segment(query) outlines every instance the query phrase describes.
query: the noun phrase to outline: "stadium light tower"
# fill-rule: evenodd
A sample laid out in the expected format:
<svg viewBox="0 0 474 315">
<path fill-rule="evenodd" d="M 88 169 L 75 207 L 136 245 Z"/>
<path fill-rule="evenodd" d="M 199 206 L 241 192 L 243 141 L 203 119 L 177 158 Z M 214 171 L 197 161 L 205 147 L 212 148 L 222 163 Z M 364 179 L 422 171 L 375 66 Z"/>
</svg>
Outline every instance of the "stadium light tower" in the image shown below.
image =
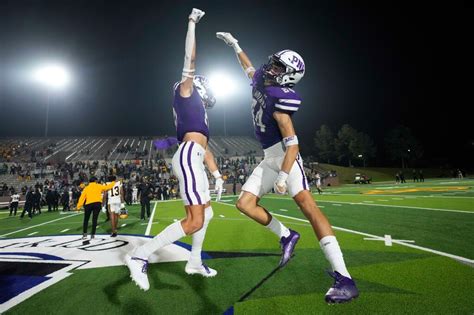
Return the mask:
<svg viewBox="0 0 474 315">
<path fill-rule="evenodd" d="M 209 80 L 211 88 L 218 102 L 227 98 L 233 95 L 236 91 L 236 85 L 234 81 L 227 75 L 223 73 L 214 73 L 209 76 Z M 223 106 L 224 112 L 224 136 L 227 136 L 226 125 L 226 105 Z"/>
<path fill-rule="evenodd" d="M 47 91 L 46 118 L 45 127 L 45 131 L 44 135 L 46 138 L 48 134 L 49 114 L 49 109 L 50 105 L 51 93 L 55 91 L 62 90 L 68 86 L 71 80 L 70 75 L 68 71 L 64 66 L 57 64 L 48 64 L 37 67 L 32 74 L 33 81 L 45 87 Z"/>
</svg>

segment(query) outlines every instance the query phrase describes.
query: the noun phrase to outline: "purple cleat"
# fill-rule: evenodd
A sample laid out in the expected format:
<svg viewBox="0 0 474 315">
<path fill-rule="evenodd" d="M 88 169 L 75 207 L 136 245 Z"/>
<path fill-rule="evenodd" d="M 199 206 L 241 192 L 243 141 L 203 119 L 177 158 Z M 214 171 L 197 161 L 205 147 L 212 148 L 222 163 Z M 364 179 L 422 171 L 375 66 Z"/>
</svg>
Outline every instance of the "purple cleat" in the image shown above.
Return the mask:
<svg viewBox="0 0 474 315">
<path fill-rule="evenodd" d="M 280 267 L 282 267 L 286 265 L 290 259 L 296 245 L 300 237 L 299 233 L 290 229 L 290 235 L 287 237 L 282 237 L 280 241 L 281 246 L 282 250 L 282 254 L 280 262 Z"/>
<path fill-rule="evenodd" d="M 329 275 L 335 279 L 333 286 L 329 289 L 325 296 L 325 301 L 328 303 L 343 303 L 348 302 L 358 297 L 359 293 L 355 283 L 351 278 L 346 277 L 342 275 L 337 271 L 331 272 L 328 271 Z"/>
</svg>

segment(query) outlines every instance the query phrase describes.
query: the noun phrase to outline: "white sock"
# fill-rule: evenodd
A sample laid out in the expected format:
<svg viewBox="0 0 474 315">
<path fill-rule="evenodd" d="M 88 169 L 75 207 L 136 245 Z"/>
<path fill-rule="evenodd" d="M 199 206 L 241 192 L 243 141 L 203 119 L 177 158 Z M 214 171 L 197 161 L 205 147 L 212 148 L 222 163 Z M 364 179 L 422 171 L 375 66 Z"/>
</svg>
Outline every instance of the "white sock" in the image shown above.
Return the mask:
<svg viewBox="0 0 474 315">
<path fill-rule="evenodd" d="M 351 278 L 351 277 L 346 267 L 340 247 L 337 240 L 335 236 L 331 235 L 323 237 L 320 241 L 320 246 L 325 255 L 326 259 L 330 262 L 333 270 L 338 272 L 342 275 L 346 277 Z"/>
<path fill-rule="evenodd" d="M 279 220 L 274 217 L 273 216 L 270 222 L 266 227 L 269 229 L 279 237 L 279 238 L 284 237 L 288 237 L 290 234 L 290 232 L 288 228 L 282 224 Z"/>
<path fill-rule="evenodd" d="M 147 259 L 153 253 L 159 249 L 176 241 L 180 239 L 186 235 L 183 229 L 180 221 L 177 221 L 166 228 L 160 233 L 152 239 L 147 242 L 143 245 L 139 247 L 135 250 L 134 255 L 140 258 Z"/>
<path fill-rule="evenodd" d="M 194 267 L 201 267 L 202 263 L 201 255 L 202 247 L 208 225 L 213 216 L 213 211 L 211 205 L 205 209 L 205 217 L 203 227 L 197 232 L 192 235 L 192 246 L 190 258 L 188 261 L 188 264 Z"/>
</svg>

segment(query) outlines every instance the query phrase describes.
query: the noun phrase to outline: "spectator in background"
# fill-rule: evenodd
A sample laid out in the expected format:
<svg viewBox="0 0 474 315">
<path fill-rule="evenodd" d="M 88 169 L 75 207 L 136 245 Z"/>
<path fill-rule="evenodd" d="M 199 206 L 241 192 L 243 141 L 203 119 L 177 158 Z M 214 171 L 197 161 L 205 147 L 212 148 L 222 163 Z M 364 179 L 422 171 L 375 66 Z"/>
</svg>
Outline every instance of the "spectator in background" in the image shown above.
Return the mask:
<svg viewBox="0 0 474 315">
<path fill-rule="evenodd" d="M 41 214 L 41 193 L 38 185 L 37 187 L 36 185 L 34 193 L 33 206 L 33 213 L 36 213 Z"/>
<path fill-rule="evenodd" d="M 400 178 L 400 182 L 402 183 L 406 183 L 404 175 L 402 171 L 400 171 L 399 174 Z"/>
<path fill-rule="evenodd" d="M 398 184 L 400 183 L 400 178 L 399 173 L 398 171 L 395 175 L 395 179 L 397 185 Z"/>
<path fill-rule="evenodd" d="M 67 189 L 64 189 L 61 198 L 61 202 L 63 209 L 62 211 L 64 212 L 66 211 L 70 211 L 70 204 L 69 193 Z"/>
<path fill-rule="evenodd" d="M 11 195 L 10 206 L 10 212 L 9 216 L 12 216 L 12 213 L 15 217 L 16 215 L 20 198 L 20 195 L 16 193 L 14 193 Z"/>
<path fill-rule="evenodd" d="M 48 212 L 51 212 L 54 208 L 54 197 L 55 199 L 54 193 L 52 189 L 48 189 L 45 197 L 48 208 Z"/>
<path fill-rule="evenodd" d="M 321 176 L 318 171 L 315 176 L 316 180 L 316 187 L 318 191 L 318 194 L 322 194 L 321 183 Z"/>
<path fill-rule="evenodd" d="M 151 214 L 150 213 L 150 202 L 153 197 L 153 186 L 149 182 L 147 177 L 142 177 L 142 181 L 139 187 L 138 191 L 140 199 L 141 209 L 141 215 L 140 219 L 145 221 L 147 215 L 148 219 L 149 218 Z M 146 211 L 146 217 L 145 214 L 145 209 Z"/>
<path fill-rule="evenodd" d="M 414 169 L 412 170 L 413 176 L 413 182 L 418 182 L 418 178 L 416 169 Z"/>
<path fill-rule="evenodd" d="M 32 218 L 32 209 L 34 200 L 33 189 L 31 188 L 27 190 L 25 204 L 21 216 L 20 214 L 20 218 L 21 220 L 24 216 L 25 212 L 27 212 L 30 219 Z"/>
<path fill-rule="evenodd" d="M 424 178 L 423 171 L 420 169 L 418 173 L 419 173 L 418 178 L 419 176 L 419 181 L 422 182 L 424 182 Z"/>
</svg>

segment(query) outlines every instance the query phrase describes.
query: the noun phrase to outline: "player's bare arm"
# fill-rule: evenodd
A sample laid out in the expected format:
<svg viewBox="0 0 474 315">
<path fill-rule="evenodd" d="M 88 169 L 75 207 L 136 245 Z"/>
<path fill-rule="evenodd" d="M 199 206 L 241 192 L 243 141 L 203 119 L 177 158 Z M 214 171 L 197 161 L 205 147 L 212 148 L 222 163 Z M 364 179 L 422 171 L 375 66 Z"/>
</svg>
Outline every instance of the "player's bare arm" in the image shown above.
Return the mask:
<svg viewBox="0 0 474 315">
<path fill-rule="evenodd" d="M 246 53 L 241 49 L 238 43 L 238 40 L 233 37 L 231 33 L 223 32 L 217 32 L 216 37 L 224 41 L 227 45 L 231 46 L 234 50 L 241 66 L 244 71 L 249 78 L 252 79 L 254 75 L 255 71 L 255 69 Z"/>
<path fill-rule="evenodd" d="M 222 190 L 224 181 L 223 181 L 221 173 L 220 173 L 216 162 L 213 153 L 209 149 L 206 149 L 204 161 L 209 171 L 213 176 L 215 179 L 215 190 Z"/>
<path fill-rule="evenodd" d="M 196 48 L 195 30 L 195 26 L 205 13 L 198 9 L 193 9 L 192 13 L 189 15 L 188 30 L 186 35 L 185 46 L 185 52 L 183 69 L 182 74 L 182 79 L 180 85 L 180 95 L 183 97 L 187 97 L 191 96 L 193 89 L 193 81 L 195 70 Z"/>
<path fill-rule="evenodd" d="M 274 186 L 276 193 L 282 194 L 286 193 L 287 188 L 286 185 L 286 180 L 296 159 L 299 152 L 299 148 L 297 139 L 291 118 L 288 114 L 277 111 L 273 113 L 273 116 L 277 122 L 278 126 L 283 138 L 283 141 L 286 147 L 284 159 L 282 163 L 281 168 Z"/>
<path fill-rule="evenodd" d="M 292 122 L 291 118 L 288 114 L 277 111 L 273 113 L 273 116 L 277 122 L 281 133 L 284 140 L 295 136 L 295 131 Z M 288 174 L 290 171 L 296 159 L 299 152 L 299 147 L 298 142 L 290 145 L 286 146 L 285 157 L 280 170 Z"/>
</svg>

